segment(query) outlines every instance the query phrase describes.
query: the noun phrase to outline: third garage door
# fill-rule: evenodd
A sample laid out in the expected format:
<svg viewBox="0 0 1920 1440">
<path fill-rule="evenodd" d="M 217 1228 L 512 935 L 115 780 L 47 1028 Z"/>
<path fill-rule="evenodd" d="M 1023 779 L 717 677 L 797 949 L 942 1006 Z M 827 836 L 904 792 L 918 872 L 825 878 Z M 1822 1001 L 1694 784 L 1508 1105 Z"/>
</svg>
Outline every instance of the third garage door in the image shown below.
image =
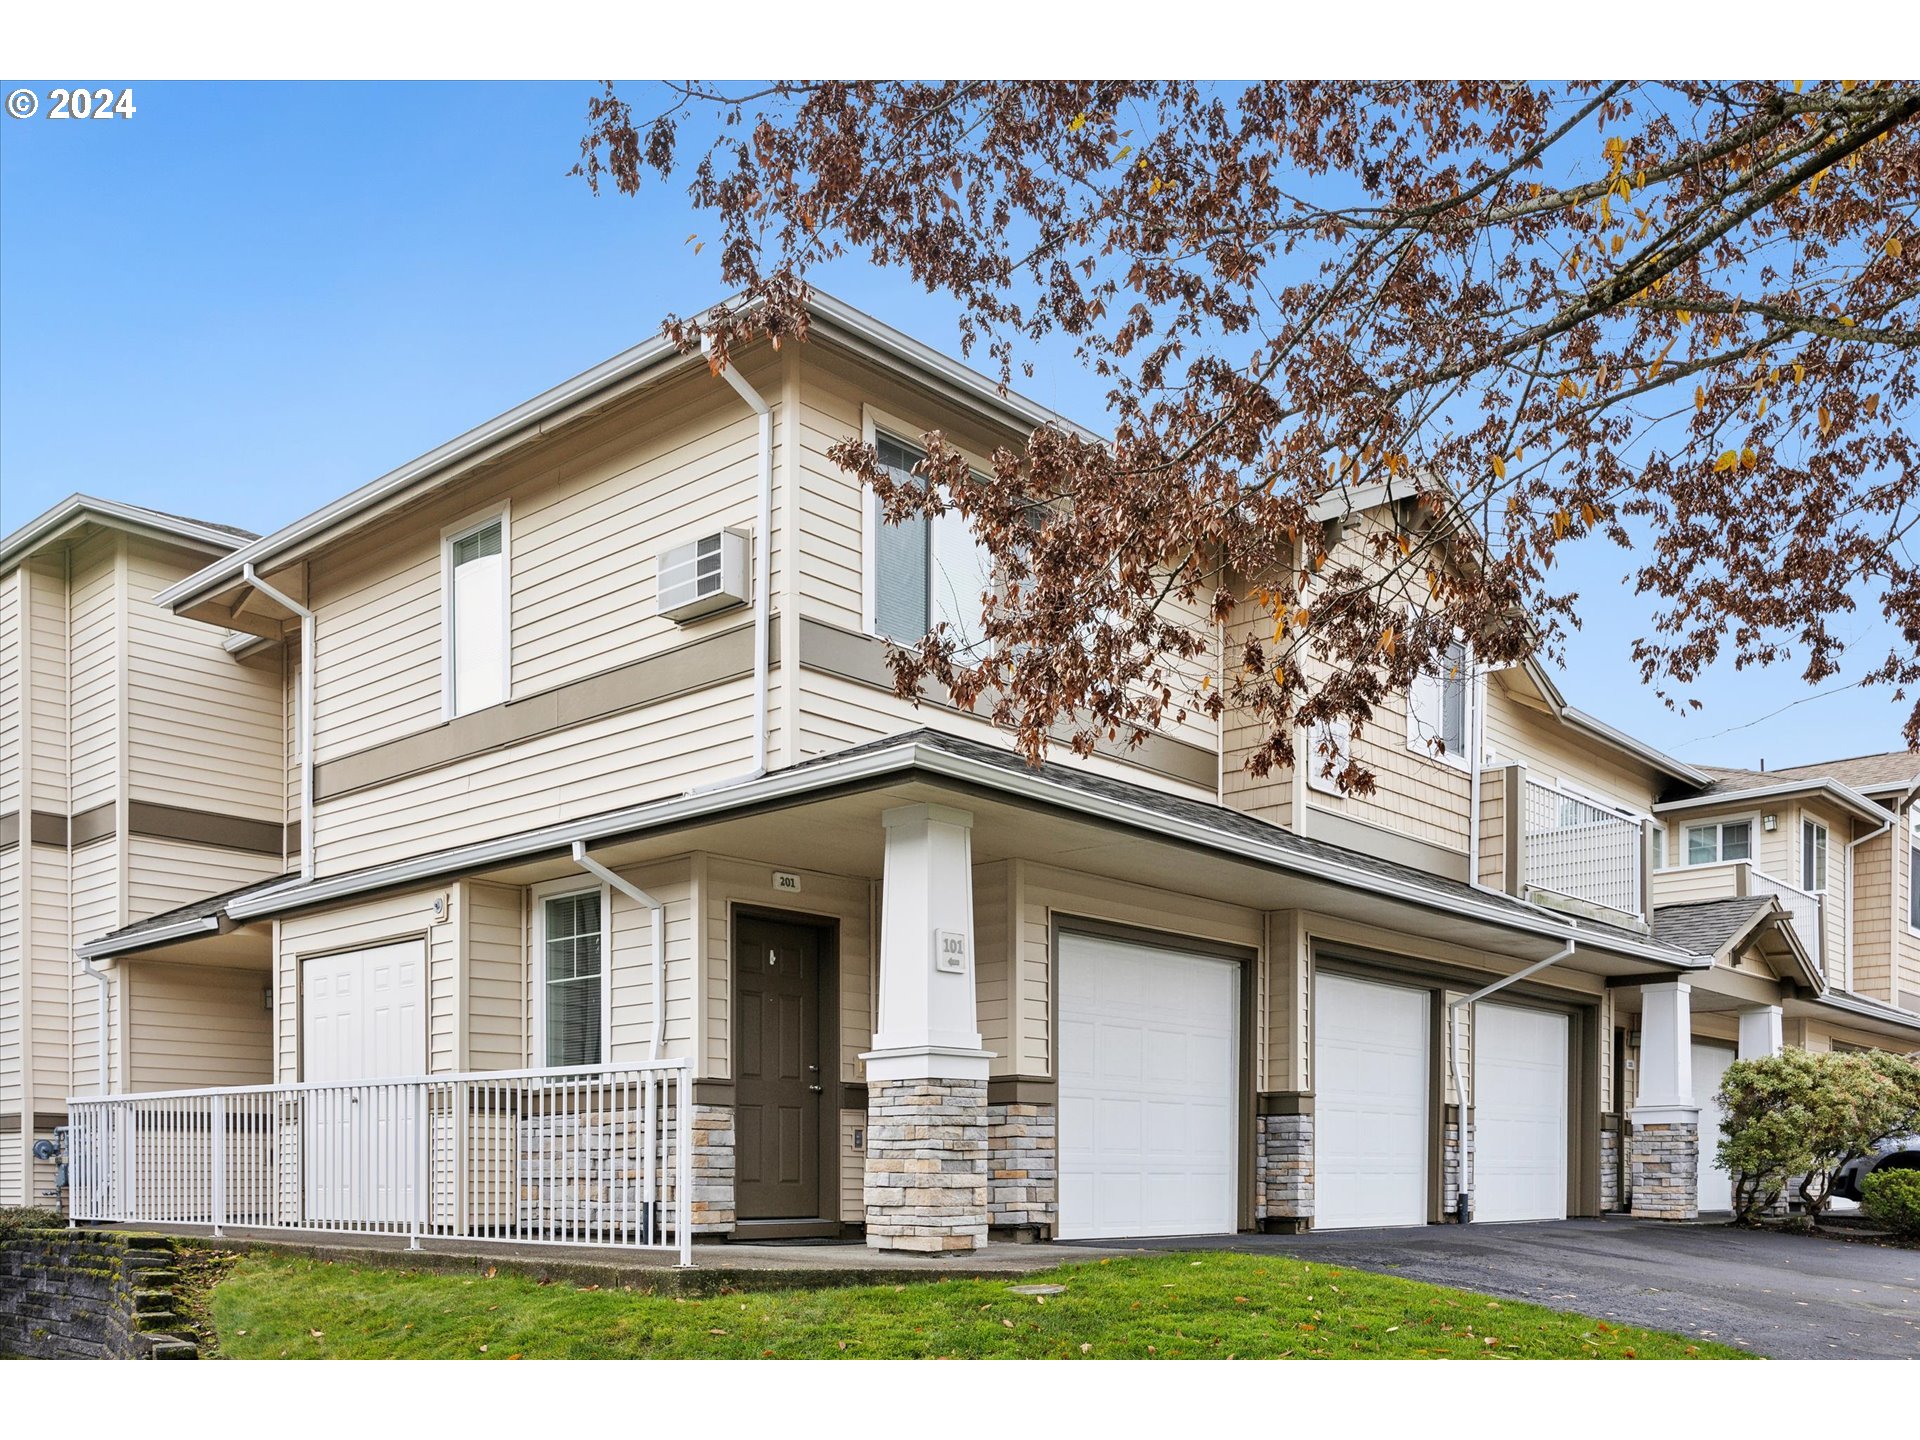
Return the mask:
<svg viewBox="0 0 1920 1440">
<path fill-rule="evenodd" d="M 1562 1219 L 1567 1214 L 1568 1066 L 1569 1020 L 1564 1013 L 1484 1002 L 1474 1008 L 1475 1221 Z"/>
<path fill-rule="evenodd" d="M 1315 980 L 1315 1228 L 1425 1224 L 1427 1220 L 1430 1117 L 1428 1101 L 1430 998 L 1426 991 L 1323 972 Z"/>
</svg>

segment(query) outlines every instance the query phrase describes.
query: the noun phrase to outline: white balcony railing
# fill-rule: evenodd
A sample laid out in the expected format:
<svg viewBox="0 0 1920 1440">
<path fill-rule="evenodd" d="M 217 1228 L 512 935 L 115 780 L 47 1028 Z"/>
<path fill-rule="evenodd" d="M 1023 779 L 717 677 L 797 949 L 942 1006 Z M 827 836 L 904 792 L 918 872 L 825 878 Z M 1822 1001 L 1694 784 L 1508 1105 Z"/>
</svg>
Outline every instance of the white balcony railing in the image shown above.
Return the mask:
<svg viewBox="0 0 1920 1440">
<path fill-rule="evenodd" d="M 1579 797 L 1529 779 L 1525 783 L 1525 881 L 1529 887 L 1567 896 L 1635 916 L 1644 914 L 1641 878 L 1642 829 L 1638 822 Z"/>
<path fill-rule="evenodd" d="M 1748 893 L 1776 896 L 1787 912 L 1795 932 L 1817 969 L 1824 970 L 1824 897 L 1750 868 L 1747 877 Z"/>
<path fill-rule="evenodd" d="M 681 1264 L 691 1264 L 691 1079 L 686 1060 L 553 1070 L 473 1073 L 399 1080 L 254 1086 L 69 1099 L 70 1206 L 73 1220 L 404 1236 L 415 1246 L 424 1238 L 626 1247 L 676 1251 Z"/>
</svg>

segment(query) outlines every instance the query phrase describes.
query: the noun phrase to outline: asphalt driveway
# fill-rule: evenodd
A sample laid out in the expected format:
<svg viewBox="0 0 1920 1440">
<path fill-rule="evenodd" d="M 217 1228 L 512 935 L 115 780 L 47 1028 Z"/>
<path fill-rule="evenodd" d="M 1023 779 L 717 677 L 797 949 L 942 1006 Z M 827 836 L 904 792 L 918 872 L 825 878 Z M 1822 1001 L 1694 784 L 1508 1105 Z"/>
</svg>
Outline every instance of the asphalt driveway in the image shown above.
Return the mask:
<svg viewBox="0 0 1920 1440">
<path fill-rule="evenodd" d="M 1308 1261 L 1392 1274 L 1714 1340 L 1777 1358 L 1920 1358 L 1920 1251 L 1703 1225 L 1619 1220 L 1319 1232 L 1303 1236 L 1241 1236 L 1228 1240 L 1131 1242 L 1142 1249 L 1214 1248 L 1295 1255 Z"/>
</svg>

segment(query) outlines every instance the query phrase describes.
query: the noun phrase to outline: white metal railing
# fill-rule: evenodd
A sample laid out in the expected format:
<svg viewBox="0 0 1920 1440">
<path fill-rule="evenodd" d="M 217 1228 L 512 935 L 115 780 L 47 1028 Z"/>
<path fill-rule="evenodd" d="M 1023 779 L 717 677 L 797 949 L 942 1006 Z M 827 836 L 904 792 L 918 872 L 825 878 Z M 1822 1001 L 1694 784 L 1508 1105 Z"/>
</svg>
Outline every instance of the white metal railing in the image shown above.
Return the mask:
<svg viewBox="0 0 1920 1440">
<path fill-rule="evenodd" d="M 1642 827 L 1637 821 L 1578 796 L 1529 779 L 1525 782 L 1525 884 L 1637 916 L 1644 914 L 1642 887 Z"/>
<path fill-rule="evenodd" d="M 1817 967 L 1824 970 L 1824 897 L 1750 868 L 1748 875 L 1748 893 L 1776 895 L 1791 919 L 1794 929 Z"/>
<path fill-rule="evenodd" d="M 691 1076 L 687 1060 L 351 1082 L 250 1086 L 69 1099 L 70 1214 L 77 1220 L 404 1236 L 416 1247 L 423 1238 L 617 1246 L 676 1251 L 681 1264 L 691 1264 Z"/>
</svg>

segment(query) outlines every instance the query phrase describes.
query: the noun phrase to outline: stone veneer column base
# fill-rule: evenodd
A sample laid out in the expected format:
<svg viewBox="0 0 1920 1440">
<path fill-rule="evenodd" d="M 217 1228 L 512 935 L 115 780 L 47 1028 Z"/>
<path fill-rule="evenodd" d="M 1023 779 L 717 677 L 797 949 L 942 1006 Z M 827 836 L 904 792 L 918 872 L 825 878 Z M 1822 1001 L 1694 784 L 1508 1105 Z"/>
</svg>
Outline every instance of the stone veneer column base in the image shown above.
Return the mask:
<svg viewBox="0 0 1920 1440">
<path fill-rule="evenodd" d="M 869 1080 L 868 1156 L 863 1177 L 868 1248 L 934 1253 L 975 1249 L 986 1241 L 988 1227 L 989 1147 L 986 1080 L 930 1079 Z"/>
<path fill-rule="evenodd" d="M 1258 1162 L 1256 1192 L 1256 1213 L 1263 1229 L 1287 1232 L 1310 1230 L 1314 1211 L 1314 1117 L 1310 1114 L 1260 1116 L 1258 1124 Z"/>
<path fill-rule="evenodd" d="M 1698 1124 L 1675 1122 L 1667 1123 L 1633 1124 L 1629 1147 L 1631 1214 L 1636 1217 L 1672 1220 L 1697 1219 Z"/>
<path fill-rule="evenodd" d="M 1618 1128 L 1612 1128 L 1604 1122 L 1601 1135 L 1600 1184 L 1600 1208 L 1603 1213 L 1614 1212 L 1621 1208 L 1620 1186 L 1621 1171 L 1620 1164 L 1621 1136 Z"/>
<path fill-rule="evenodd" d="M 695 1104 L 692 1108 L 692 1220 L 695 1235 L 732 1233 L 736 1222 L 736 1138 L 732 1105 Z"/>
<path fill-rule="evenodd" d="M 1056 1225 L 1058 1193 L 1058 1134 L 1056 1110 L 1052 1103 L 994 1103 L 987 1106 L 988 1168 L 988 1217 L 990 1229 L 1013 1231 L 1034 1239 L 1050 1238 Z"/>
<path fill-rule="evenodd" d="M 1442 1194 L 1441 1223 L 1460 1223 L 1459 1209 L 1461 1154 L 1460 1126 L 1457 1107 L 1448 1106 L 1443 1132 Z M 1473 1136 L 1473 1128 L 1470 1123 L 1467 1127 L 1467 1140 L 1470 1148 Z"/>
</svg>

